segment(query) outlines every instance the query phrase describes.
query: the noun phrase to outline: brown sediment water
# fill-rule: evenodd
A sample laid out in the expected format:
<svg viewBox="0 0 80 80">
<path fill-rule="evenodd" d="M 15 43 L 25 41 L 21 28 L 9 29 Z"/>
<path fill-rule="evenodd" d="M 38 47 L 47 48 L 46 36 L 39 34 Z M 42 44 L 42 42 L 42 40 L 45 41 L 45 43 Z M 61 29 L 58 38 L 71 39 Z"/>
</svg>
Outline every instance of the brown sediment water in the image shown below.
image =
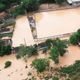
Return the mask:
<svg viewBox="0 0 80 80">
<path fill-rule="evenodd" d="M 32 66 L 30 66 L 33 60 L 37 58 L 45 58 L 49 57 L 49 54 L 45 55 L 47 54 L 42 54 L 42 52 L 40 52 L 38 56 L 34 56 L 30 58 L 27 58 L 27 62 L 23 62 L 25 61 L 22 59 L 17 60 L 15 56 L 15 54 L 12 54 L 8 56 L 0 57 L 0 71 L 1 69 L 0 74 L 0 80 L 20 80 L 25 79 L 29 77 L 28 74 L 30 72 L 34 73 L 35 74 L 36 74 L 35 71 L 36 70 L 30 67 Z M 76 60 L 80 60 L 80 48 L 76 46 L 69 46 L 68 49 L 69 53 L 68 51 L 63 57 L 60 57 L 60 61 L 59 65 L 55 65 L 58 66 L 65 66 L 66 65 L 67 66 L 73 64 Z M 12 65 L 8 68 L 4 69 L 4 63 L 7 61 L 11 61 L 12 63 Z M 54 67 L 55 66 L 53 61 L 52 60 L 51 66 Z M 29 67 L 25 68 L 26 64 L 28 66 Z"/>
<path fill-rule="evenodd" d="M 36 19 L 36 24 L 37 34 L 38 38 L 53 37 L 52 36 L 60 35 L 68 33 L 74 32 L 78 29 L 80 28 L 80 8 L 76 8 L 74 9 L 60 10 L 56 11 L 52 11 L 46 12 L 37 13 L 34 15 L 35 21 Z M 29 46 L 30 45 L 36 44 L 35 43 L 33 39 L 31 31 L 28 20 L 27 21 L 27 16 L 24 16 L 20 17 L 20 18 L 16 20 L 16 26 L 14 31 L 13 38 L 12 37 L 13 45 L 11 46 L 15 47 L 19 46 L 21 44 L 25 44 Z"/>
<path fill-rule="evenodd" d="M 41 12 L 39 16 L 39 14 L 40 13 L 36 13 L 35 16 L 37 23 L 36 26 L 37 30 L 37 34 L 38 38 L 51 37 L 49 36 L 59 35 L 67 33 L 75 32 L 76 30 L 80 28 L 80 8 L 75 8 L 77 9 L 71 9 L 63 10 L 53 11 L 45 12 Z M 37 16 L 41 17 L 38 19 L 37 17 L 36 19 Z"/>
<path fill-rule="evenodd" d="M 27 17 L 28 16 L 24 16 L 20 17 L 18 20 L 17 18 L 15 28 L 12 39 L 13 43 L 12 45 L 13 47 L 17 47 L 21 45 L 22 44 L 29 46 L 34 44 L 34 42 L 30 28 L 29 23 Z"/>
<path fill-rule="evenodd" d="M 44 12 L 40 13 L 36 13 L 35 16 L 37 22 L 36 26 L 37 28 L 38 38 L 40 38 L 52 36 L 61 34 L 66 33 L 73 32 L 77 30 L 79 28 L 80 24 L 80 8 L 75 8 L 77 9 L 71 9 L 58 11 Z M 23 59 L 16 60 L 18 59 L 15 58 L 15 54 L 12 54 L 9 56 L 0 57 L 0 80 L 20 80 L 25 79 L 30 76 L 26 75 L 29 73 L 27 72 L 32 72 L 32 70 L 30 66 L 30 65 L 34 59 L 39 58 L 44 58 L 48 57 L 47 55 L 43 54 L 40 53 L 38 56 L 34 57 L 34 56 L 26 60 L 28 61 L 26 62 L 25 63 Z M 26 16 L 22 16 L 22 17 L 16 20 L 16 25 L 13 36 L 12 41 L 13 39 L 13 47 L 16 47 L 20 45 L 21 44 L 31 45 L 35 43 L 34 42 L 31 32 L 28 21 Z M 73 64 L 76 60 L 80 60 L 80 48 L 76 46 L 69 46 L 68 48 L 68 52 L 66 52 L 66 54 L 62 57 L 60 57 L 60 61 L 59 66 L 63 66 L 68 65 L 66 66 Z M 12 62 L 12 64 L 9 68 L 5 69 L 4 68 L 4 63 L 8 60 Z M 27 64 L 28 68 L 26 70 L 25 67 Z M 52 66 L 54 66 L 53 64 Z"/>
<path fill-rule="evenodd" d="M 0 57 L 0 71 L 1 69 L 0 74 L 0 80 L 21 80 L 25 78 L 26 78 L 27 71 L 26 73 L 25 71 L 25 67 L 26 63 L 22 60 L 17 60 L 15 56 L 15 54 L 12 54 L 8 56 Z M 5 69 L 4 68 L 4 63 L 7 61 L 11 61 L 12 63 L 10 67 Z M 26 75 L 21 76 L 20 74 L 22 73 L 23 74 L 24 73 Z"/>
<path fill-rule="evenodd" d="M 65 66 L 66 65 L 67 66 L 73 64 L 76 60 L 80 60 L 80 47 L 74 46 L 69 46 L 68 48 L 68 52 L 65 52 L 67 53 L 63 56 L 65 57 L 60 57 L 60 66 Z"/>
</svg>

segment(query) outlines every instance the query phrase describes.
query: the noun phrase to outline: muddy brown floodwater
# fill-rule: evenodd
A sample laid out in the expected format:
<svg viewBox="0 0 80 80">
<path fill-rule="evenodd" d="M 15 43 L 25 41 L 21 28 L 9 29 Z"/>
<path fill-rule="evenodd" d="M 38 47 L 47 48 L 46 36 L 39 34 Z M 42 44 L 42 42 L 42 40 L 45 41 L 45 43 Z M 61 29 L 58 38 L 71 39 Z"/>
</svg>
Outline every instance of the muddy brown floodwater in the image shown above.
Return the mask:
<svg viewBox="0 0 80 80">
<path fill-rule="evenodd" d="M 15 54 L 11 54 L 10 56 L 5 56 L 1 58 L 0 56 L 0 71 L 1 69 L 0 74 L 0 80 L 20 80 L 25 79 L 29 77 L 28 74 L 29 72 L 33 72 L 36 76 L 35 70 L 30 67 L 30 65 L 34 59 L 39 58 L 45 58 L 49 57 L 49 53 L 48 55 L 43 54 L 40 52 L 38 56 L 35 57 L 35 56 L 32 57 L 27 59 L 27 62 L 23 62 L 25 61 L 22 59 L 17 60 L 15 56 Z M 75 46 L 69 46 L 68 49 L 69 52 L 64 55 L 64 56 L 60 58 L 60 61 L 59 65 L 55 65 L 58 66 L 63 66 L 67 65 L 67 66 L 72 64 L 76 61 L 74 60 L 80 60 L 80 48 Z M 4 68 L 4 64 L 7 60 L 8 62 L 8 60 L 12 62 L 12 64 L 9 68 L 5 69 Z M 54 67 L 55 66 L 52 60 L 51 66 Z M 25 68 L 26 64 L 28 66 L 29 67 Z"/>
<path fill-rule="evenodd" d="M 29 26 L 29 23 L 27 19 L 27 16 L 24 16 L 20 17 L 18 20 L 17 18 L 15 28 L 12 39 L 13 43 L 12 45 L 13 47 L 17 47 L 21 45 L 21 44 L 25 44 L 25 45 L 29 46 L 34 44 L 34 41 L 32 35 L 31 30 Z"/>
<path fill-rule="evenodd" d="M 36 25 L 38 38 L 50 37 L 51 36 L 63 34 L 68 33 L 74 32 L 78 29 L 80 28 L 80 8 L 75 8 L 77 9 L 71 9 L 63 10 L 53 11 L 45 12 L 37 13 L 36 12 L 35 17 L 37 24 Z"/>
<path fill-rule="evenodd" d="M 36 13 L 34 16 L 36 21 L 36 25 L 37 33 L 38 38 L 41 38 L 53 36 L 67 33 L 75 32 L 76 30 L 80 28 L 80 8 L 76 8 L 74 9 L 60 10 L 56 11 L 52 11 L 46 12 Z M 26 16 L 22 16 L 22 17 L 16 20 L 16 24 L 12 40 L 13 42 L 13 47 L 16 47 L 20 45 L 21 44 L 25 44 L 29 46 L 30 45 L 36 44 L 35 43 L 32 36 L 31 30 L 29 24 L 29 23 Z"/>
<path fill-rule="evenodd" d="M 38 38 L 41 38 L 55 35 L 59 35 L 64 33 L 73 32 L 77 30 L 80 26 L 80 8 L 75 8 L 77 9 L 70 9 L 66 10 L 54 11 L 48 12 L 36 13 L 35 16 L 37 23 L 36 25 L 37 29 Z M 27 72 L 32 72 L 32 70 L 30 66 L 30 65 L 32 62 L 36 57 L 39 58 L 44 58 L 49 56 L 46 55 L 45 57 L 45 54 L 39 54 L 38 56 L 29 58 L 28 60 L 27 58 L 27 63 L 25 63 L 23 59 L 18 60 L 15 58 L 15 54 L 11 54 L 10 56 L 5 56 L 1 58 L 0 56 L 0 80 L 21 80 L 26 78 L 30 76 L 26 75 L 29 73 Z M 20 45 L 21 44 L 31 45 L 35 43 L 32 36 L 28 21 L 26 16 L 22 16 L 22 17 L 16 20 L 16 24 L 12 40 L 13 40 L 13 47 L 16 47 Z M 68 52 L 63 56 L 65 57 L 60 57 L 60 62 L 59 66 L 62 66 L 67 65 L 67 66 L 74 63 L 76 59 L 77 60 L 80 60 L 80 48 L 75 46 L 69 46 L 68 48 Z M 4 63 L 8 60 L 12 62 L 12 63 L 11 67 L 10 67 L 6 69 L 4 69 Z M 25 67 L 27 64 L 28 68 L 26 69 Z M 54 66 L 53 64 L 52 66 Z"/>
</svg>

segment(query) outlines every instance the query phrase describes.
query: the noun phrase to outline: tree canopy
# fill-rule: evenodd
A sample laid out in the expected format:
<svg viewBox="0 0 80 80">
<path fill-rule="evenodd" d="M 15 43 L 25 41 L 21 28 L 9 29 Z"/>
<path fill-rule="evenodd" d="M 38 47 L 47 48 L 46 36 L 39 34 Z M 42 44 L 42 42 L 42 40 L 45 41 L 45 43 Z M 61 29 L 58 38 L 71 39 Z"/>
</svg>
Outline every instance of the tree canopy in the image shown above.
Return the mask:
<svg viewBox="0 0 80 80">
<path fill-rule="evenodd" d="M 40 58 L 41 59 L 37 59 L 32 62 L 32 64 L 34 67 L 35 68 L 36 68 L 38 72 L 42 72 L 47 68 L 48 64 L 48 60 Z"/>
<path fill-rule="evenodd" d="M 51 50 L 50 57 L 56 64 L 59 63 L 59 52 L 57 47 L 53 47 Z"/>
</svg>

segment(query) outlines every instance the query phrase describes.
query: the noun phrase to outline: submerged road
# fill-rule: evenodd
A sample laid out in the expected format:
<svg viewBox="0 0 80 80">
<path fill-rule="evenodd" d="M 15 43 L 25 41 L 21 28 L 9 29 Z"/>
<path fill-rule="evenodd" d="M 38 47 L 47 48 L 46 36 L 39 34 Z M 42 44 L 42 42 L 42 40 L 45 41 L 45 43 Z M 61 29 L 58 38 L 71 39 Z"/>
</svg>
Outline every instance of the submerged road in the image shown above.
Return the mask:
<svg viewBox="0 0 80 80">
<path fill-rule="evenodd" d="M 12 45 L 13 47 L 17 47 L 21 45 L 22 44 L 29 46 L 34 44 L 34 41 L 31 31 L 28 20 L 26 16 L 24 16 L 16 20 L 16 22 L 15 29 L 13 34 L 12 41 L 13 42 Z"/>
</svg>

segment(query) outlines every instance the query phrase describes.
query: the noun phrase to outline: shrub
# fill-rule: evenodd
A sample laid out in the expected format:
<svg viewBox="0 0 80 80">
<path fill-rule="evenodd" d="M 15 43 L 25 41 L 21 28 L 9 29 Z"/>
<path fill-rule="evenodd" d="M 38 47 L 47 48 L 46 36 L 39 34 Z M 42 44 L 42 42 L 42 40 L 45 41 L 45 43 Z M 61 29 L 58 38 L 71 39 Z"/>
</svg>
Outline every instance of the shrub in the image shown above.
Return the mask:
<svg viewBox="0 0 80 80">
<path fill-rule="evenodd" d="M 78 45 L 80 42 L 80 29 L 78 29 L 77 32 L 73 33 L 70 38 L 69 40 L 72 45 Z"/>
<path fill-rule="evenodd" d="M 56 64 L 59 63 L 59 52 L 57 47 L 55 47 L 51 49 L 50 57 Z"/>
<path fill-rule="evenodd" d="M 79 72 L 80 68 L 80 60 L 77 60 L 74 64 L 67 67 L 62 67 L 60 70 L 60 72 L 71 75 L 71 76 L 74 75 Z"/>
<path fill-rule="evenodd" d="M 23 8 L 24 8 L 28 11 L 26 12 L 30 12 L 38 10 L 39 6 L 38 0 L 21 0 L 23 3 Z"/>
<path fill-rule="evenodd" d="M 65 3 L 65 0 L 55 0 L 57 4 L 61 5 L 64 1 Z"/>
<path fill-rule="evenodd" d="M 5 10 L 6 7 L 5 4 L 1 3 L 0 4 L 0 12 Z"/>
<path fill-rule="evenodd" d="M 46 68 L 48 65 L 48 60 L 44 59 L 37 59 L 33 61 L 32 64 L 37 70 L 39 72 L 43 72 Z"/>
<path fill-rule="evenodd" d="M 36 47 L 32 46 L 30 46 L 29 49 L 30 52 L 28 54 L 29 57 L 33 55 L 37 55 L 38 54 L 37 49 Z"/>
<path fill-rule="evenodd" d="M 11 15 L 13 15 L 15 17 L 19 15 L 25 14 L 25 10 L 21 5 L 17 7 L 16 6 L 15 10 L 11 11 Z"/>
<path fill-rule="evenodd" d="M 71 44 L 73 45 L 77 45 L 78 43 L 77 33 L 73 33 L 75 34 L 71 35 L 70 39 L 69 39 Z"/>
<path fill-rule="evenodd" d="M 7 68 L 11 66 L 11 61 L 6 61 L 5 63 L 5 67 L 3 68 Z"/>
<path fill-rule="evenodd" d="M 20 55 L 16 55 L 16 58 L 19 59 L 21 58 Z"/>
<path fill-rule="evenodd" d="M 57 39 L 56 38 L 56 42 L 55 46 L 57 47 L 60 54 L 60 56 L 64 56 L 64 55 L 66 51 L 67 45 L 63 40 Z"/>
<path fill-rule="evenodd" d="M 11 50 L 12 50 L 10 45 L 6 46 L 2 45 L 1 47 L 0 45 L 0 56 L 8 55 L 11 54 Z"/>
<path fill-rule="evenodd" d="M 40 4 L 47 3 L 54 3 L 56 1 L 54 0 L 38 0 Z"/>
<path fill-rule="evenodd" d="M 53 41 L 52 39 L 47 39 L 45 42 L 49 49 L 51 48 Z"/>
<path fill-rule="evenodd" d="M 52 80 L 59 80 L 59 78 L 57 77 L 53 77 Z"/>
<path fill-rule="evenodd" d="M 26 56 L 30 57 L 34 55 L 37 55 L 38 54 L 37 49 L 36 47 L 32 46 L 27 46 L 21 45 L 19 48 L 18 55 L 21 57 L 25 57 Z"/>
</svg>

